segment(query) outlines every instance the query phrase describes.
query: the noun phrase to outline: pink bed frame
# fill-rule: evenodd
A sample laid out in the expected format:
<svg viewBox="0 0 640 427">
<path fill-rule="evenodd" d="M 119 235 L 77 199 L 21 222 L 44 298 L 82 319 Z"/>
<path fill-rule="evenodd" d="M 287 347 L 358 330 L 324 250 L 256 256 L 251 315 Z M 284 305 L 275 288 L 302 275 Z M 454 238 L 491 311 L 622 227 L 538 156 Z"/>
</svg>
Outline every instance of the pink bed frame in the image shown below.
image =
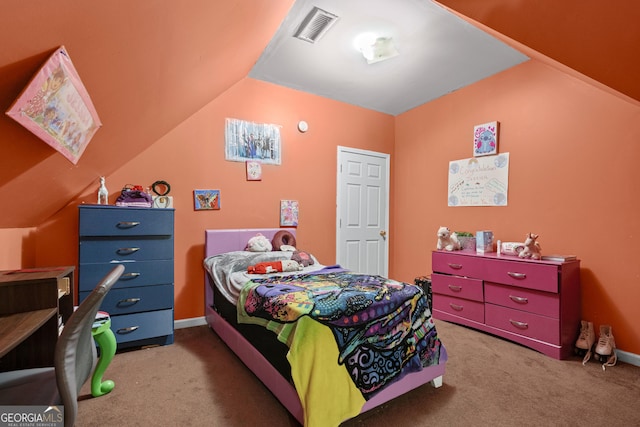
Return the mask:
<svg viewBox="0 0 640 427">
<path fill-rule="evenodd" d="M 211 307 L 213 303 L 213 293 L 210 283 L 210 276 L 205 272 L 205 315 L 208 324 L 253 373 L 257 376 L 291 414 L 302 424 L 304 423 L 303 410 L 297 393 L 293 385 L 278 372 L 254 347 Z M 447 358 L 446 350 L 442 345 L 441 350 L 440 363 L 426 368 L 419 372 L 408 374 L 400 381 L 393 384 L 365 403 L 362 409 L 362 413 L 391 400 L 426 383 L 430 382 L 436 388 L 441 386 Z M 205 257 L 232 251 L 243 250 L 249 238 L 261 233 L 271 240 L 274 234 L 283 228 L 268 229 L 241 229 L 205 230 Z M 295 229 L 286 229 L 295 235 Z"/>
</svg>

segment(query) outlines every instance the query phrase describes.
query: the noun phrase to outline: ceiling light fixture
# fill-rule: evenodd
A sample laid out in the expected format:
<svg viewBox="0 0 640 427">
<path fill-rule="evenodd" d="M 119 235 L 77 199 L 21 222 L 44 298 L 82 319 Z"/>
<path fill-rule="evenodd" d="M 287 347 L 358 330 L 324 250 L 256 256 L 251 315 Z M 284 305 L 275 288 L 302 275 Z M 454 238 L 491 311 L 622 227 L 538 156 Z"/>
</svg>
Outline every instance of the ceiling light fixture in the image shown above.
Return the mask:
<svg viewBox="0 0 640 427">
<path fill-rule="evenodd" d="M 372 64 L 378 62 L 392 58 L 399 54 L 393 43 L 393 39 L 390 37 L 379 37 L 371 33 L 363 33 L 357 37 L 354 43 L 356 47 L 362 54 L 367 61 L 368 64 Z"/>
</svg>

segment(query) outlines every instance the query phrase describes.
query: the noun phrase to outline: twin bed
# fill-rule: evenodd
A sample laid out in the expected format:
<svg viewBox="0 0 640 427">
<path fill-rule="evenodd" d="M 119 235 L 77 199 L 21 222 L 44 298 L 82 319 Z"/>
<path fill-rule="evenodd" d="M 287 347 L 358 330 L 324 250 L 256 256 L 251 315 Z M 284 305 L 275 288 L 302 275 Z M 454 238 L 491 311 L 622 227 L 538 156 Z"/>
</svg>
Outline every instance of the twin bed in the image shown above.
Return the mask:
<svg viewBox="0 0 640 427">
<path fill-rule="evenodd" d="M 271 240 L 282 230 L 295 241 L 295 229 L 258 229 L 205 230 L 205 314 L 207 323 L 299 422 L 307 427 L 336 425 L 429 382 L 435 387 L 441 387 L 447 357 L 446 350 L 438 338 L 431 314 L 430 299 L 420 287 L 380 277 L 355 274 L 336 266 L 323 265 L 311 255 L 315 262 L 300 271 L 250 274 L 254 266 L 290 259 L 293 252 L 274 251 L 261 253 L 244 251 L 248 241 L 259 233 Z M 299 244 L 299 249 L 304 251 L 304 244 Z"/>
</svg>

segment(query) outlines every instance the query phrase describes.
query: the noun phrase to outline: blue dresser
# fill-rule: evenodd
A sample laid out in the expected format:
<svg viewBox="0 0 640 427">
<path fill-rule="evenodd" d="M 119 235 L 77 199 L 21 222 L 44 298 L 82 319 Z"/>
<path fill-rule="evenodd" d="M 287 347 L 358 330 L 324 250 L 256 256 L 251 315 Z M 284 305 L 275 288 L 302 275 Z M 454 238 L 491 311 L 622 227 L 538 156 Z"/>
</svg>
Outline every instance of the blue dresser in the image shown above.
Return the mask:
<svg viewBox="0 0 640 427">
<path fill-rule="evenodd" d="M 80 205 L 79 210 L 79 302 L 86 298 L 100 280 L 118 263 L 125 265 L 125 272 L 107 295 L 100 309 L 109 313 L 112 321 L 112 329 L 116 337 L 119 349 L 138 346 L 173 344 L 174 301 L 174 210 L 96 205 Z"/>
</svg>

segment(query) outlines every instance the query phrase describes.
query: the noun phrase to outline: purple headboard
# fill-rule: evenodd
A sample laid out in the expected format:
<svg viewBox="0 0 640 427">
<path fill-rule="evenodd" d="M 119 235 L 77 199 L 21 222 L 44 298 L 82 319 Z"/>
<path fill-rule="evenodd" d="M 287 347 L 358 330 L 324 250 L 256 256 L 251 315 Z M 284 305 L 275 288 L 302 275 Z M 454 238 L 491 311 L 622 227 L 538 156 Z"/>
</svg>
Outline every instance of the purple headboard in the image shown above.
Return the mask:
<svg viewBox="0 0 640 427">
<path fill-rule="evenodd" d="M 296 228 L 256 228 L 254 229 L 211 229 L 205 230 L 205 258 L 217 254 L 228 252 L 244 250 L 249 239 L 259 233 L 265 236 L 271 241 L 276 232 L 283 230 L 287 230 L 296 236 Z"/>
<path fill-rule="evenodd" d="M 259 233 L 265 236 L 271 241 L 276 233 L 281 230 L 286 230 L 290 232 L 295 236 L 296 232 L 296 228 L 271 228 L 259 229 L 211 229 L 205 230 L 205 258 L 227 252 L 238 251 L 244 250 L 249 239 Z M 211 279 L 209 274 L 205 271 L 205 313 L 209 310 L 214 301 Z"/>
</svg>

